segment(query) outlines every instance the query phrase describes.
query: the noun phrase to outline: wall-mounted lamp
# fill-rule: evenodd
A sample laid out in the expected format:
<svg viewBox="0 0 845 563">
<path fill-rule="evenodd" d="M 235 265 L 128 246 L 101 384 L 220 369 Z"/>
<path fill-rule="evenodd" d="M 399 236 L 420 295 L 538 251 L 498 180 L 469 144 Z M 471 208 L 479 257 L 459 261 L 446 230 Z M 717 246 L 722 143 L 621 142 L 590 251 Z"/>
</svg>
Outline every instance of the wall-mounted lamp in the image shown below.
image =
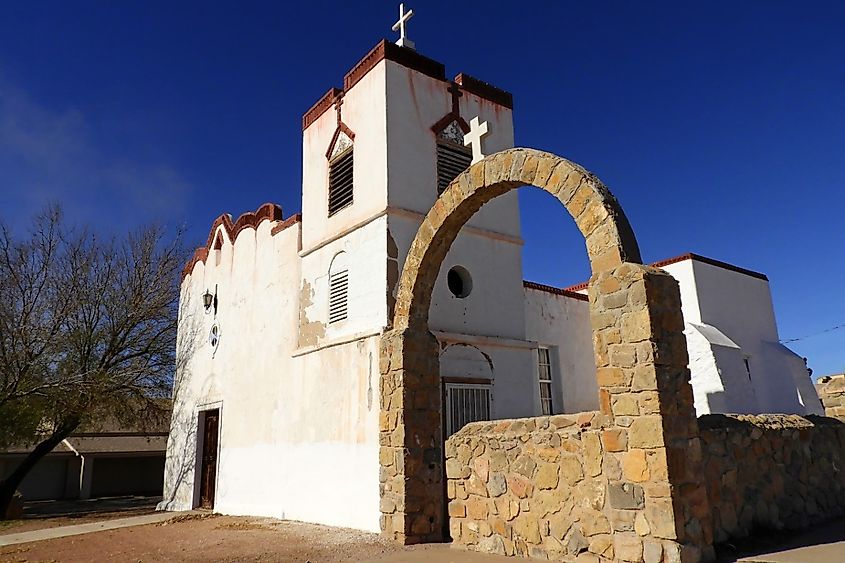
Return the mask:
<svg viewBox="0 0 845 563">
<path fill-rule="evenodd" d="M 207 289 L 205 293 L 203 296 L 203 302 L 205 310 L 207 311 L 211 308 L 213 301 L 213 296 Z"/>
<path fill-rule="evenodd" d="M 218 302 L 217 295 L 217 286 L 215 283 L 215 291 L 213 296 L 207 288 L 206 292 L 203 295 L 203 306 L 207 314 L 213 305 L 215 315 L 216 315 Z"/>
</svg>

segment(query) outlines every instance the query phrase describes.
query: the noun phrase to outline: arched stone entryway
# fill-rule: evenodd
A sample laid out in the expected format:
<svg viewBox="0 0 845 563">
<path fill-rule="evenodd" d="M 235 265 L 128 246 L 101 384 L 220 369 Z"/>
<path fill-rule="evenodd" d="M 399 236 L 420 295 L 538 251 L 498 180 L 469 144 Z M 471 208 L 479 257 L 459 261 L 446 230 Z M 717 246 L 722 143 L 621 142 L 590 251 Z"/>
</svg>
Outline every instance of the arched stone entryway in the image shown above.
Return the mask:
<svg viewBox="0 0 845 563">
<path fill-rule="evenodd" d="M 659 450 L 665 470 L 654 478 L 667 487 L 652 487 L 652 494 L 663 494 L 658 504 L 674 529 L 667 539 L 697 545 L 707 545 L 709 532 L 704 524 L 688 532 L 685 524 L 700 517 L 702 487 L 694 470 L 696 453 L 687 462 L 688 448 L 698 443 L 677 283 L 665 272 L 642 265 L 638 246 L 629 222 L 614 197 L 595 176 L 572 162 L 547 152 L 516 148 L 488 156 L 457 177 L 432 207 L 419 229 L 406 258 L 398 290 L 392 330 L 382 336 L 380 364 L 380 490 L 383 533 L 405 543 L 441 540 L 443 501 L 438 346 L 427 327 L 432 292 L 442 262 L 463 225 L 486 202 L 519 186 L 534 185 L 556 196 L 572 216 L 585 239 L 592 272 L 589 284 L 590 311 L 602 415 L 618 426 L 618 434 L 631 435 L 630 445 L 606 455 L 610 464 L 620 466 L 628 452 L 639 447 Z M 683 487 L 690 495 L 669 495 L 673 487 Z M 648 407 L 636 407 L 644 400 Z"/>
</svg>

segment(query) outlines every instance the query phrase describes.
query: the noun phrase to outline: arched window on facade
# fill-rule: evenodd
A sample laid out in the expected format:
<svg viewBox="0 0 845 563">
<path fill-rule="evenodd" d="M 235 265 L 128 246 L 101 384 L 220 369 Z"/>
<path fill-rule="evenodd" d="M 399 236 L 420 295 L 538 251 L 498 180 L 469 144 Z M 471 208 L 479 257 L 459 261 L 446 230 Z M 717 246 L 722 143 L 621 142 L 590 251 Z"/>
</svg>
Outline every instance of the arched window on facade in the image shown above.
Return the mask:
<svg viewBox="0 0 845 563">
<path fill-rule="evenodd" d="M 329 285 L 329 296 L 328 319 L 329 324 L 336 323 L 347 319 L 348 315 L 348 295 L 349 281 L 347 255 L 345 252 L 341 252 L 336 255 L 332 261 L 329 271 L 328 281 Z"/>
</svg>

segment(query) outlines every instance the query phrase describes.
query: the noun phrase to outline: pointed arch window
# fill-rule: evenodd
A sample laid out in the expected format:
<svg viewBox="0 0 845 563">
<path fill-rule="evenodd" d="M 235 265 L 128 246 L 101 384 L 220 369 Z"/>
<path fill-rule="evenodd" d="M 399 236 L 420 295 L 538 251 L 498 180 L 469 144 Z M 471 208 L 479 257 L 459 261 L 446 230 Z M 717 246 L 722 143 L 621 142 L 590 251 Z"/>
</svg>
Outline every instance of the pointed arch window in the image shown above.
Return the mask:
<svg viewBox="0 0 845 563">
<path fill-rule="evenodd" d="M 470 148 L 464 146 L 464 131 L 458 121 L 454 120 L 445 126 L 437 135 L 437 191 L 440 196 L 452 180 L 469 167 L 472 161 L 472 153 Z"/>
<path fill-rule="evenodd" d="M 347 259 L 347 254 L 344 252 L 340 252 L 334 258 L 330 267 L 328 280 L 329 286 L 329 296 L 328 319 L 329 325 L 348 319 L 348 301 L 349 275 Z"/>
<path fill-rule="evenodd" d="M 338 129 L 328 154 L 329 162 L 328 209 L 328 217 L 353 204 L 353 191 L 354 147 L 351 135 L 342 129 Z"/>
</svg>

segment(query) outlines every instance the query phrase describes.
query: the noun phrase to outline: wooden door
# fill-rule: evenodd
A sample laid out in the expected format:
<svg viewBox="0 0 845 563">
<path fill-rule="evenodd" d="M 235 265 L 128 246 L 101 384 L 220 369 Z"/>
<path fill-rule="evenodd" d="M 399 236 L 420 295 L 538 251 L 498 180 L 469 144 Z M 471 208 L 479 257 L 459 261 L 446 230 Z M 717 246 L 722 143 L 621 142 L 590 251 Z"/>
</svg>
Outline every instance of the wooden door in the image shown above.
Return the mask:
<svg viewBox="0 0 845 563">
<path fill-rule="evenodd" d="M 219 427 L 219 409 L 205 411 L 203 430 L 203 441 L 201 465 L 200 500 L 200 506 L 203 508 L 213 509 L 214 505 L 215 488 L 217 467 L 217 462 Z"/>
</svg>

